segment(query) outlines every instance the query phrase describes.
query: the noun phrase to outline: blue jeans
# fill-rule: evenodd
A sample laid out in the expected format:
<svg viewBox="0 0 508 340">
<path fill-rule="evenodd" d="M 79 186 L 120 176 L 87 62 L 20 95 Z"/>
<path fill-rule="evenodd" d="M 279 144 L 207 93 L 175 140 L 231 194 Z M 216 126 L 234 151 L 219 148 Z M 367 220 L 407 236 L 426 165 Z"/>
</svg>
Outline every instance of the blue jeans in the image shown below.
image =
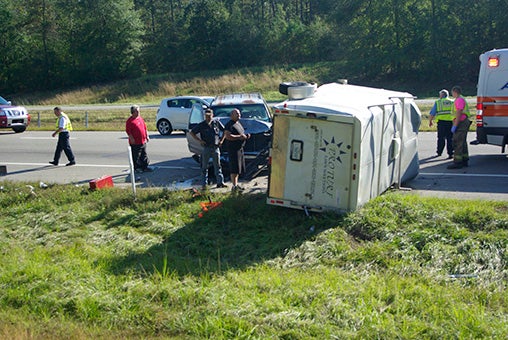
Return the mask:
<svg viewBox="0 0 508 340">
<path fill-rule="evenodd" d="M 211 146 L 205 146 L 202 153 L 201 158 L 201 166 L 203 185 L 208 185 L 208 175 L 209 161 L 210 157 L 212 157 L 216 180 L 217 180 L 217 185 L 222 185 L 224 182 L 224 178 L 222 172 L 220 161 L 220 151 L 219 147 Z"/>
</svg>

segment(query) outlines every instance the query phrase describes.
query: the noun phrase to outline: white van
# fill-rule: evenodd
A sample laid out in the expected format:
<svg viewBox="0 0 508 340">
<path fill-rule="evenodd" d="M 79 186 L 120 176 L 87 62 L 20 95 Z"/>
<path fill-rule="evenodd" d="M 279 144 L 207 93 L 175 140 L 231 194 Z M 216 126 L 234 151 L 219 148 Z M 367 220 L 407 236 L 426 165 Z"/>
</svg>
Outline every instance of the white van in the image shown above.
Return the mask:
<svg viewBox="0 0 508 340">
<path fill-rule="evenodd" d="M 316 88 L 313 84 L 300 86 L 301 82 L 295 87 L 279 87 L 279 92 L 290 95 L 288 100 L 275 106 L 272 146 L 270 151 L 271 163 L 268 184 L 267 204 L 312 211 L 332 210 L 345 212 L 354 210 L 395 184 L 399 185 L 417 176 L 419 168 L 417 136 L 421 120 L 421 114 L 411 94 L 367 87 L 334 83 L 322 85 Z"/>
<path fill-rule="evenodd" d="M 506 144 L 508 144 L 508 48 L 491 50 L 480 55 L 480 66 L 477 90 L 477 104 L 476 126 L 477 141 L 474 143 L 498 145 L 502 147 L 502 153 L 504 153 Z"/>
</svg>

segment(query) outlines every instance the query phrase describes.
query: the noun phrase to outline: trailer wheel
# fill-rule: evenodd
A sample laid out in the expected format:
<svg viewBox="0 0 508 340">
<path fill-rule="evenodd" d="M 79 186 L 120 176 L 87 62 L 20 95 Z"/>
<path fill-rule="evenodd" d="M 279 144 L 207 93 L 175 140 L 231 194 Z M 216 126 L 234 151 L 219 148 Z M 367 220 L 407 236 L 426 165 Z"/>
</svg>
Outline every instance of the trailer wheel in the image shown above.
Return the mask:
<svg viewBox="0 0 508 340">
<path fill-rule="evenodd" d="M 288 88 L 293 87 L 308 86 L 311 84 L 306 82 L 300 81 L 296 81 L 298 82 L 284 82 L 279 84 L 279 92 L 284 95 L 288 95 Z"/>
</svg>

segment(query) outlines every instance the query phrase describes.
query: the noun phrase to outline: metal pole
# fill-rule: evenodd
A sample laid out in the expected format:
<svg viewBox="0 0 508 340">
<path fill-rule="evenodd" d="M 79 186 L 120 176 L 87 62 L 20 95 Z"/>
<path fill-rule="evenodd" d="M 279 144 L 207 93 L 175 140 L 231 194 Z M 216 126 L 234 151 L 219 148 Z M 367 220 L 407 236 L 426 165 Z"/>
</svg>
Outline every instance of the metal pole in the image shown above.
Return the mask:
<svg viewBox="0 0 508 340">
<path fill-rule="evenodd" d="M 88 128 L 88 111 L 85 111 L 85 128 L 89 129 Z"/>
<path fill-rule="evenodd" d="M 37 112 L 37 118 L 38 116 L 37 121 L 38 121 L 37 124 L 38 127 L 41 127 L 41 121 L 40 112 Z"/>
<path fill-rule="evenodd" d="M 401 123 L 401 132 L 400 130 L 401 137 L 401 141 L 400 152 L 398 162 L 398 172 L 396 188 L 399 190 L 406 191 L 411 191 L 411 188 L 401 186 L 402 170 L 402 162 L 403 156 L 402 158 L 405 148 L 404 144 L 405 142 L 404 134 L 405 124 L 405 118 L 406 114 L 411 114 L 411 109 L 406 101 L 407 97 L 402 97 L 404 98 L 400 98 L 400 99 L 402 103 L 402 114 L 403 112 Z"/>
<path fill-rule="evenodd" d="M 131 179 L 131 185 L 134 197 L 135 200 L 136 198 L 136 192 L 135 175 L 133 158 L 132 157 L 131 147 L 129 144 L 128 148 L 129 160 L 130 173 Z"/>
</svg>

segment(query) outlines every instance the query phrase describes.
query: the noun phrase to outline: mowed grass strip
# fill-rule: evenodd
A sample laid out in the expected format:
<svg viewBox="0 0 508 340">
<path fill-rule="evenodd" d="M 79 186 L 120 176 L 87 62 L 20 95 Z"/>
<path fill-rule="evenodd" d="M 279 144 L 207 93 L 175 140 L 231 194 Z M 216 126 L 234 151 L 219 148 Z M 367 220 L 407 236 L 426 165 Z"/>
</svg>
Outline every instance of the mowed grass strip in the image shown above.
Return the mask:
<svg viewBox="0 0 508 340">
<path fill-rule="evenodd" d="M 319 85 L 326 83 L 333 82 L 342 77 L 333 73 L 335 69 L 334 63 L 318 63 L 310 65 L 296 65 L 281 67 L 264 67 L 251 69 L 225 70 L 203 74 L 189 73 L 156 75 L 99 85 L 53 92 L 21 94 L 15 98 L 19 104 L 30 105 L 61 106 L 71 119 L 75 130 L 82 131 L 123 131 L 125 127 L 125 121 L 130 115 L 127 109 L 123 110 L 115 109 L 98 109 L 108 105 L 115 104 L 131 105 L 136 104 L 158 106 L 163 98 L 185 95 L 206 95 L 213 96 L 227 93 L 260 92 L 268 103 L 278 103 L 288 98 L 278 92 L 280 82 L 293 81 L 302 81 L 315 82 Z M 37 111 L 29 110 L 33 118 L 28 130 L 54 130 L 55 118 L 52 110 L 41 110 Z M 147 123 L 149 130 L 156 130 L 156 107 L 142 108 L 141 114 Z M 419 131 L 436 131 L 436 126 L 428 127 L 428 114 L 433 104 L 423 104 L 419 106 L 422 113 L 422 123 Z M 87 110 L 70 110 L 72 105 L 98 105 L 98 108 L 91 108 Z M 396 90 L 406 91 L 407 89 L 378 84 L 371 86 Z M 475 124 L 472 124 L 471 130 L 475 130 Z"/>
<path fill-rule="evenodd" d="M 198 217 L 199 203 L 207 198 L 193 196 L 191 192 L 156 189 L 139 190 L 135 201 L 129 190 L 114 188 L 92 192 L 84 187 L 58 185 L 32 190 L 24 184 L 2 182 L 0 192 L 0 337 L 13 339 L 50 338 L 113 338 L 236 339 L 429 338 L 483 338 L 504 339 L 508 331 L 506 286 L 508 281 L 508 203 L 502 202 L 446 200 L 389 192 L 374 200 L 358 211 L 345 215 L 329 213 L 308 217 L 301 211 L 268 206 L 263 195 L 210 195 L 211 200 L 223 202 L 223 206 Z"/>
<path fill-rule="evenodd" d="M 62 107 L 63 111 L 68 115 L 72 123 L 73 131 L 125 131 L 125 124 L 130 115 L 129 108 L 123 109 L 105 109 L 101 108 L 86 110 L 65 110 L 65 107 Z M 55 130 L 56 126 L 56 117 L 52 110 L 39 110 L 41 111 L 30 112 L 32 118 L 28 130 L 39 131 L 48 131 Z M 149 130 L 152 131 L 157 131 L 156 120 L 157 108 L 141 108 L 141 115 L 145 121 Z"/>
</svg>

